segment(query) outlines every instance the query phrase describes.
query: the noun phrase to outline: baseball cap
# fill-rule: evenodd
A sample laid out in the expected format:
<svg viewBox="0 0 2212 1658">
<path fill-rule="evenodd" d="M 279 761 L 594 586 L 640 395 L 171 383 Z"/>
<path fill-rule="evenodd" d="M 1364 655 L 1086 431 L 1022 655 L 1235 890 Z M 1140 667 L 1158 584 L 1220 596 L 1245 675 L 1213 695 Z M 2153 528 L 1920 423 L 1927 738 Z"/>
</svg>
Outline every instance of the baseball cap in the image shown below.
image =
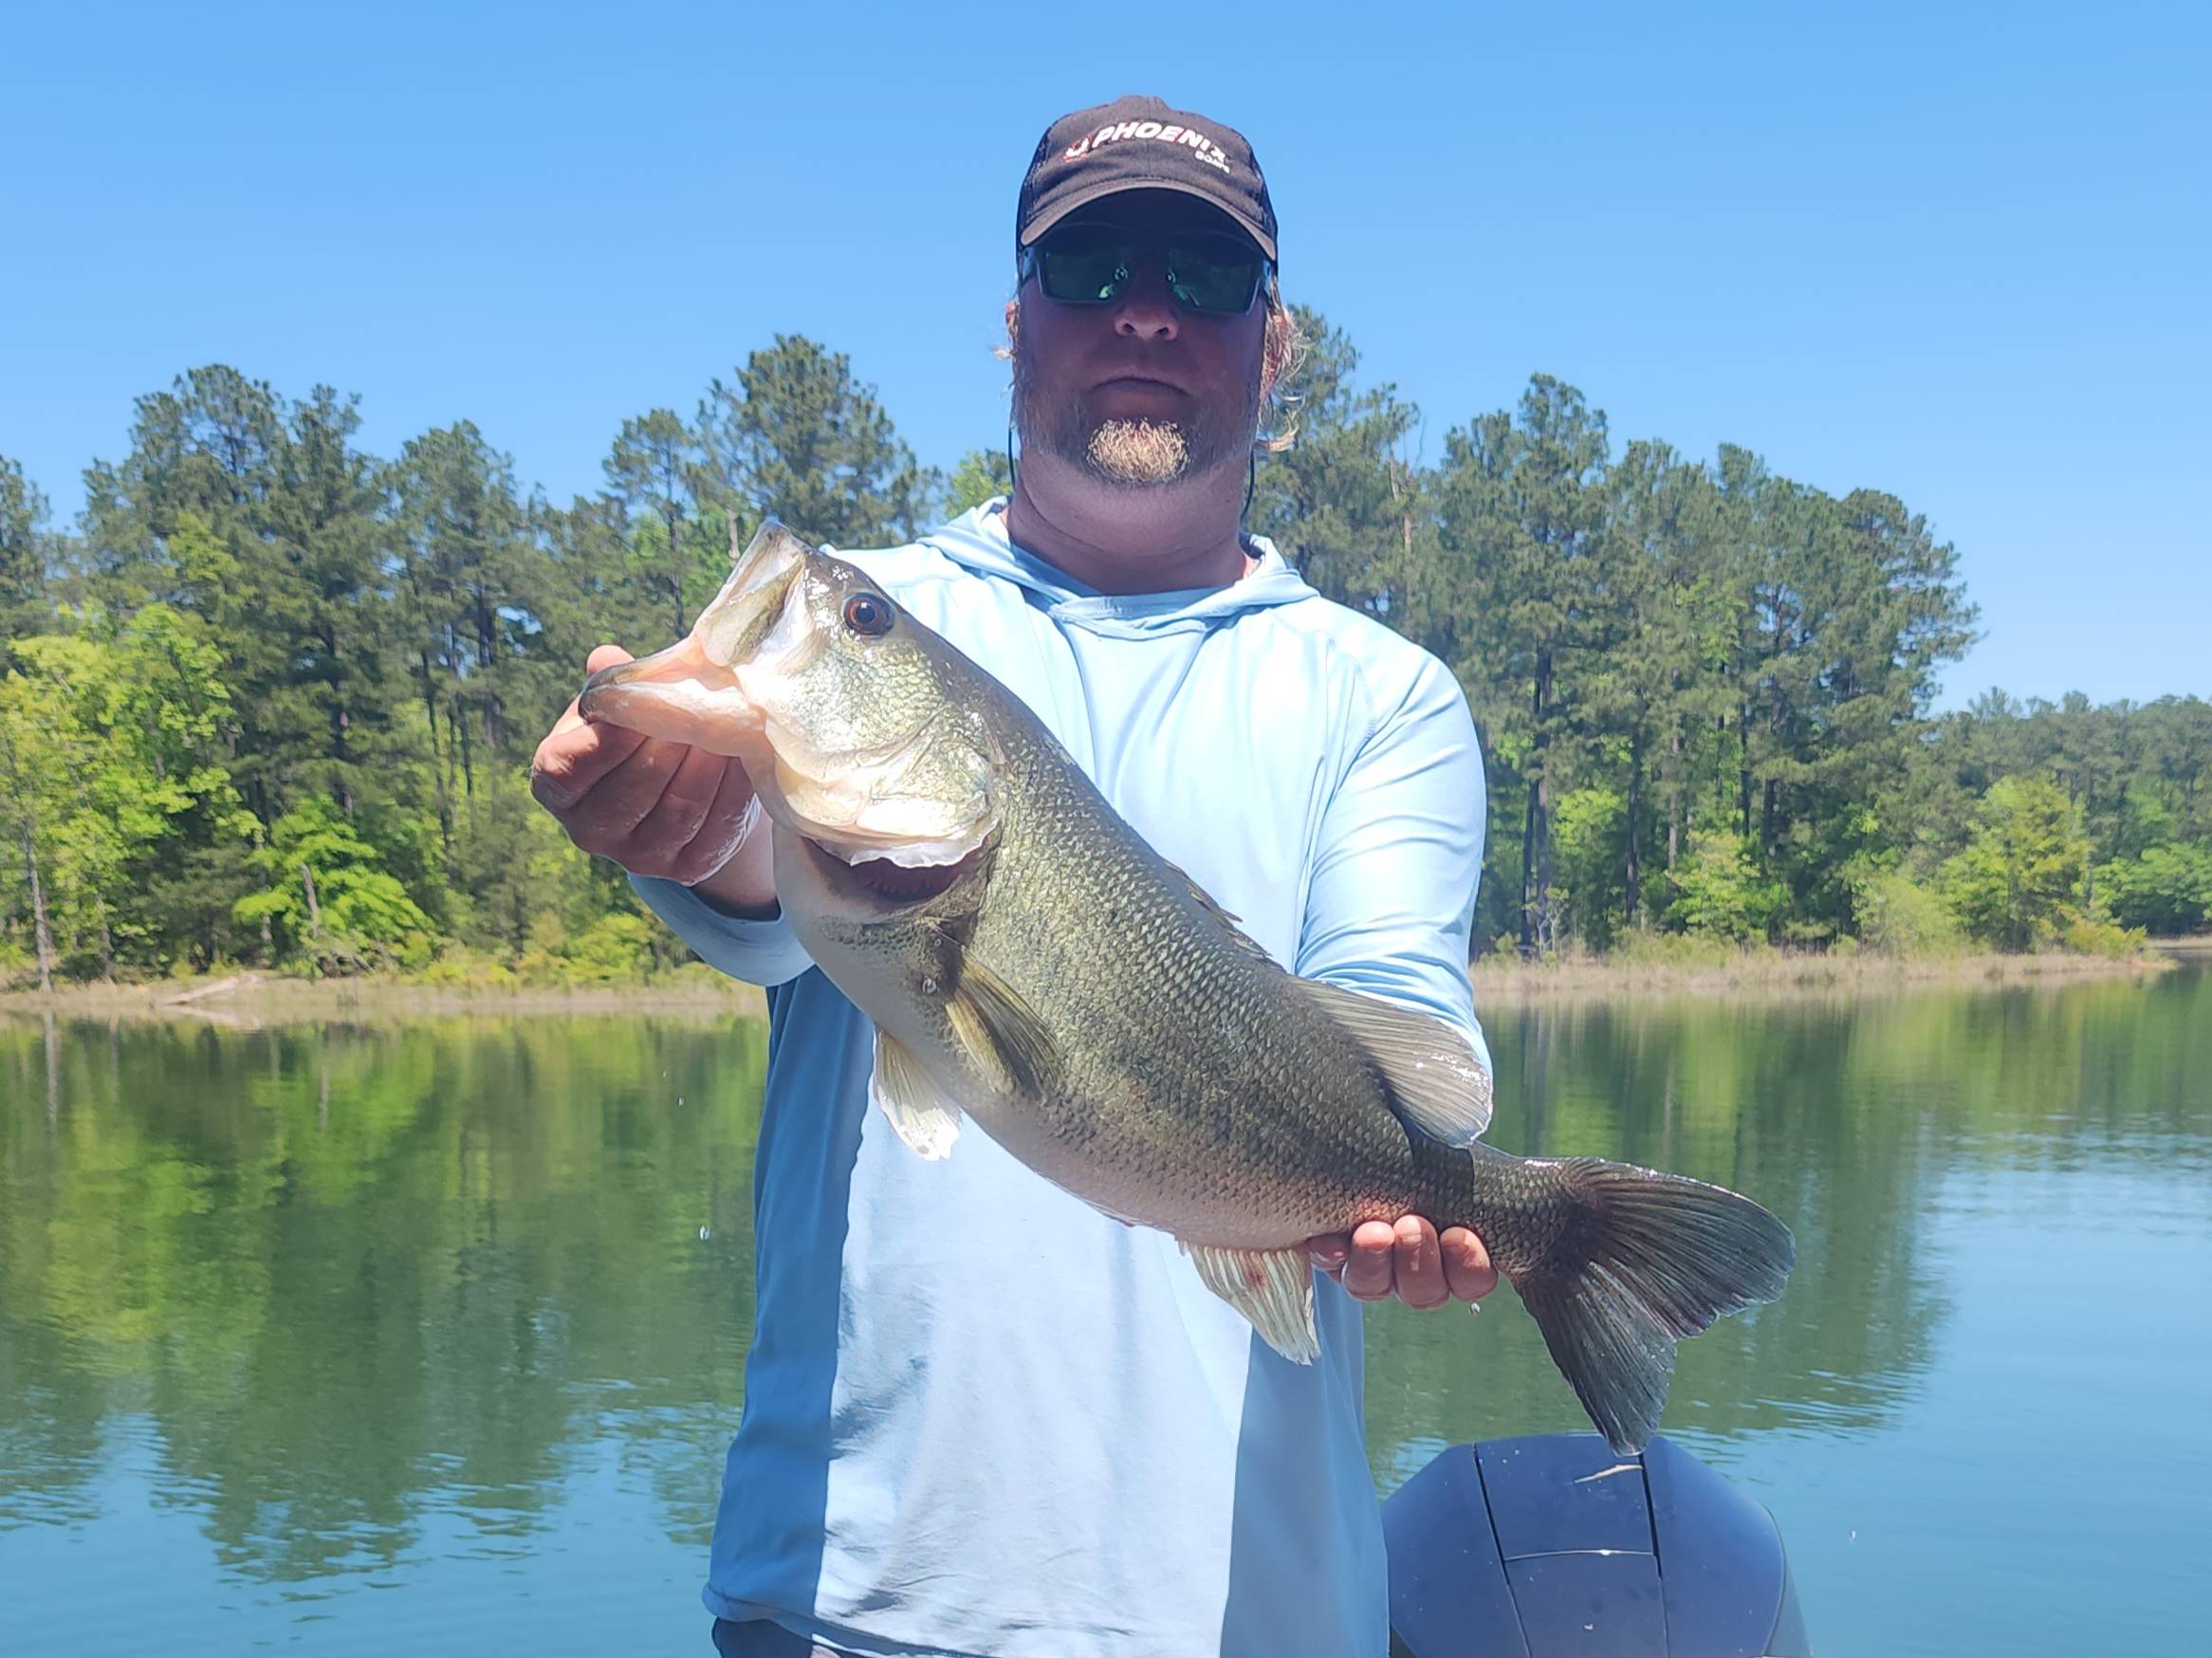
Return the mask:
<svg viewBox="0 0 2212 1658">
<path fill-rule="evenodd" d="M 1157 98 L 1132 95 L 1061 117 L 1045 129 L 1022 184 L 1017 212 L 1017 248 L 1027 248 L 1071 212 L 1103 197 L 1131 190 L 1158 189 L 1181 193 L 1213 205 L 1244 230 L 1271 262 L 1277 260 L 1276 221 L 1264 179 L 1248 141 L 1232 128 L 1191 113 L 1174 110 Z"/>
</svg>

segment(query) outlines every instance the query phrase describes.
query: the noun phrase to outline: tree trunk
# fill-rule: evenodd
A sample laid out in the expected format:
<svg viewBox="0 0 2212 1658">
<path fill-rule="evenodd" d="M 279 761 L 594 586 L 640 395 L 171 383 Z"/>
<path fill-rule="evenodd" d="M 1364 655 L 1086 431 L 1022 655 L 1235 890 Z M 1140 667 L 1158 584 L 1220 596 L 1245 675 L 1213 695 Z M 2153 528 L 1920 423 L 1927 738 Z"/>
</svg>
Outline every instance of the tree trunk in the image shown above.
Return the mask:
<svg viewBox="0 0 2212 1658">
<path fill-rule="evenodd" d="M 669 584 L 674 631 L 671 638 L 680 640 L 686 636 L 681 589 L 681 562 L 678 555 L 680 513 L 673 500 L 672 488 L 671 497 L 664 505 L 663 513 L 667 533 L 670 564 Z"/>
<path fill-rule="evenodd" d="M 27 874 L 32 902 L 35 942 L 42 992 L 50 992 L 52 988 L 52 942 L 43 886 L 35 851 L 33 827 L 28 815 L 21 823 L 21 838 Z"/>
<path fill-rule="evenodd" d="M 1678 728 L 1672 735 L 1673 774 L 1669 783 L 1667 857 L 1667 871 L 1670 886 L 1677 867 L 1682 828 L 1682 765 L 1683 744 L 1681 732 Z"/>
<path fill-rule="evenodd" d="M 466 705 L 465 686 L 458 666 L 460 659 L 457 633 L 450 624 L 447 631 L 449 662 L 454 665 L 455 683 L 452 699 L 452 712 L 450 728 L 461 771 L 462 792 L 473 823 L 474 796 L 472 756 Z"/>
<path fill-rule="evenodd" d="M 1522 888 L 1520 908 L 1521 917 L 1518 931 L 1518 946 L 1521 955 L 1525 959 L 1534 956 L 1533 893 L 1534 847 L 1539 808 L 1537 781 L 1532 776 L 1527 783 L 1521 854 Z"/>
<path fill-rule="evenodd" d="M 1627 802 L 1627 832 L 1624 905 L 1627 925 L 1632 930 L 1639 925 L 1640 883 L 1639 829 L 1642 795 L 1643 766 L 1643 736 L 1640 728 L 1631 734 Z"/>
<path fill-rule="evenodd" d="M 1552 672 L 1551 652 L 1545 648 L 1537 654 L 1532 703 L 1536 729 L 1532 746 L 1532 775 L 1524 820 L 1522 920 L 1520 944 L 1522 956 L 1529 957 L 1550 948 L 1553 932 L 1549 902 L 1550 859 L 1548 752 L 1551 735 L 1547 720 Z"/>
<path fill-rule="evenodd" d="M 450 859 L 452 851 L 452 818 L 446 780 L 446 763 L 439 745 L 434 680 L 427 651 L 417 654 L 423 674 L 423 691 L 433 760 L 433 784 L 443 855 Z"/>
<path fill-rule="evenodd" d="M 1751 724 L 1749 704 L 1744 704 L 1740 710 L 1739 727 L 1739 791 L 1740 833 L 1746 841 L 1750 838 L 1752 828 L 1752 772 L 1749 753 L 1748 735 Z"/>
<path fill-rule="evenodd" d="M 334 627 L 324 629 L 324 642 L 334 667 L 332 692 L 331 727 L 333 753 L 343 768 L 340 775 L 340 802 L 343 813 L 350 821 L 355 813 L 355 800 L 351 783 L 350 721 L 345 706 L 342 645 Z"/>
<path fill-rule="evenodd" d="M 473 826 L 475 800 L 472 747 L 468 723 L 457 703 L 452 727 L 461 771 L 463 794 Z"/>
</svg>

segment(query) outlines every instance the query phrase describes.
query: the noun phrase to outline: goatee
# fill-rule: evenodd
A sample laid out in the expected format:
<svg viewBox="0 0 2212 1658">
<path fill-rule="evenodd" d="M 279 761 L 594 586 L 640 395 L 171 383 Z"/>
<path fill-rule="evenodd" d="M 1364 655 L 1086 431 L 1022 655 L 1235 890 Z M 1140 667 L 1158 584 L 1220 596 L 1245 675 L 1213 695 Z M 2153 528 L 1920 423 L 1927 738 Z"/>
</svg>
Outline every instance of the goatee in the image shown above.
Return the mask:
<svg viewBox="0 0 2212 1658">
<path fill-rule="evenodd" d="M 1243 460 L 1256 435 L 1260 390 L 1253 386 L 1243 406 L 1225 419 L 1218 412 L 1202 410 L 1190 422 L 1117 418 L 1093 422 L 1084 415 L 1079 396 L 1049 396 L 1038 385 L 1032 359 L 1017 350 L 1014 357 L 1013 411 L 1015 425 L 1024 447 L 1046 452 L 1109 484 L 1138 488 L 1164 486 Z"/>
<path fill-rule="evenodd" d="M 1139 419 L 1112 419 L 1099 424 L 1091 434 L 1084 458 L 1092 472 L 1109 482 L 1137 486 L 1171 483 L 1184 474 L 1190 459 L 1189 445 L 1182 428 L 1172 423 Z"/>
</svg>

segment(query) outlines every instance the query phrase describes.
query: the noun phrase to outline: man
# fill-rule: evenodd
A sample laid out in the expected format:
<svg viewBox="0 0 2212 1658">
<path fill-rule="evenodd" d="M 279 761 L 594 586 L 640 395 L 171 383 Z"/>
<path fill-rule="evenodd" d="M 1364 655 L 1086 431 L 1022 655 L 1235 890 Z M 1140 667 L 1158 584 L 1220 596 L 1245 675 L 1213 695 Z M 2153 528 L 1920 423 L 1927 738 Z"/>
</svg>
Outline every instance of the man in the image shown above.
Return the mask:
<svg viewBox="0 0 2212 1658">
<path fill-rule="evenodd" d="M 735 763 L 578 721 L 573 706 L 537 753 L 534 787 L 580 845 L 623 863 L 646 901 L 710 963 L 769 988 L 773 1034 L 756 1176 L 757 1315 L 742 1426 L 730 1451 L 706 1595 L 722 1652 L 1037 1658 L 1381 1658 L 1388 1638 L 1380 1529 L 1362 1442 L 1358 1299 L 1474 1300 L 1496 1283 L 1479 1241 L 1411 1218 L 1314 1243 L 1317 1262 L 1350 1293 L 1321 1286 L 1321 1360 L 1290 1365 L 1202 1284 L 1171 1239 L 1095 1212 L 973 1135 L 943 1164 L 916 1159 L 868 1106 L 870 1024 L 806 959 L 779 912 L 759 814 Z M 1464 697 L 1442 665 L 1377 624 L 1318 599 L 1265 542 L 1239 533 L 1261 413 L 1296 342 L 1273 279 L 1277 223 L 1249 144 L 1220 123 L 1131 97 L 1055 121 L 1039 145 L 1017 203 L 1018 291 L 1006 310 L 1021 456 L 1013 491 L 908 547 L 843 554 L 1028 702 L 1127 818 L 1290 968 L 1435 1013 L 1479 1042 L 1465 969 L 1484 815 L 1480 756 Z"/>
</svg>

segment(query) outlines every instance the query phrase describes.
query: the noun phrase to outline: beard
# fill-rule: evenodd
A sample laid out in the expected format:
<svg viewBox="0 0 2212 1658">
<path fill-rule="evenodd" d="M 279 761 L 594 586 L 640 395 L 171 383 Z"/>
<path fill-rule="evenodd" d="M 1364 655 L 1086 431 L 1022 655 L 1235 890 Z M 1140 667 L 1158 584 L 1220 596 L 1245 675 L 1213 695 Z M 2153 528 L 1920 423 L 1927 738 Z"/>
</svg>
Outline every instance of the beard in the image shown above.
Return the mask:
<svg viewBox="0 0 2212 1658">
<path fill-rule="evenodd" d="M 1206 473 L 1245 455 L 1257 433 L 1259 388 L 1253 385 L 1240 409 L 1232 412 L 1203 411 L 1189 422 L 1118 418 L 1094 422 L 1081 408 L 1081 398 L 1040 384 L 1032 357 L 1016 350 L 1012 392 L 1014 422 L 1023 447 L 1046 452 L 1109 485 L 1132 488 L 1156 488 Z"/>
</svg>

